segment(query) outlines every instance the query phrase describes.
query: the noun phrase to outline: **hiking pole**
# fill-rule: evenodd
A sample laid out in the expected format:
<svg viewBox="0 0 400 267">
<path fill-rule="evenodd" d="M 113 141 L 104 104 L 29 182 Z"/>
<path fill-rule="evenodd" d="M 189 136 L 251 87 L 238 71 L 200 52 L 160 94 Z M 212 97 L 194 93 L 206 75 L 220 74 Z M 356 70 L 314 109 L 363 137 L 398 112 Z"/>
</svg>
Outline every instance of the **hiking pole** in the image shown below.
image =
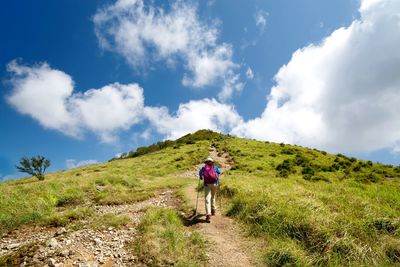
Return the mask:
<svg viewBox="0 0 400 267">
<path fill-rule="evenodd" d="M 197 215 L 198 202 L 200 189 L 200 179 L 201 181 L 200 177 L 201 179 L 200 175 L 198 181 L 197 193 L 196 206 L 194 214 L 194 216 Z"/>
<path fill-rule="evenodd" d="M 220 212 L 222 215 L 222 203 L 221 205 L 222 201 L 222 197 L 221 199 L 222 194 L 220 194 L 216 196 L 219 198 L 219 204 Z M 217 192 L 221 189 L 221 185 L 219 177 L 218 178 L 218 186 L 216 194 L 217 194 Z M 222 176 L 222 173 L 221 174 Z"/>
<path fill-rule="evenodd" d="M 219 203 L 220 213 L 222 213 L 222 197 L 221 199 L 222 194 L 218 194 L 217 196 L 219 199 Z M 217 193 L 220 189 L 220 184 L 218 184 L 218 186 Z"/>
</svg>

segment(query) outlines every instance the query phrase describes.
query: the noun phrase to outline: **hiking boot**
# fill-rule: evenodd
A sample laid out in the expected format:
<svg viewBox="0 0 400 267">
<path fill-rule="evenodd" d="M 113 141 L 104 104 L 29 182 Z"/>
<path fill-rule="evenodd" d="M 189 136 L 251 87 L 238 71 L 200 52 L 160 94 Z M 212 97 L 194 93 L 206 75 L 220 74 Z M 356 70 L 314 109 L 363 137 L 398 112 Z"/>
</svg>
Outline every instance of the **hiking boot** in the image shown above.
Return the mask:
<svg viewBox="0 0 400 267">
<path fill-rule="evenodd" d="M 206 222 L 209 223 L 210 223 L 211 216 L 210 215 L 206 215 Z"/>
<path fill-rule="evenodd" d="M 211 214 L 213 217 L 216 213 L 216 209 L 212 209 Z"/>
</svg>

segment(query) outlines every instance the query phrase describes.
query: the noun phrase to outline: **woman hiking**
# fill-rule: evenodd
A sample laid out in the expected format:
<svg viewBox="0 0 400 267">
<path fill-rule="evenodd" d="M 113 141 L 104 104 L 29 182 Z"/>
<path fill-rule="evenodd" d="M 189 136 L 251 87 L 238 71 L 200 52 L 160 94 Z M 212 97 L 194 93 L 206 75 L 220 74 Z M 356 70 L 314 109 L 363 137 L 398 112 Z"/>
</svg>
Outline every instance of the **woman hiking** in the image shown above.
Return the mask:
<svg viewBox="0 0 400 267">
<path fill-rule="evenodd" d="M 220 171 L 214 163 L 212 158 L 208 157 L 204 162 L 204 165 L 199 172 L 200 179 L 204 179 L 205 204 L 206 220 L 209 224 L 211 217 L 211 215 L 215 215 L 216 209 L 216 192 L 218 188 L 219 182 L 219 177 Z"/>
</svg>

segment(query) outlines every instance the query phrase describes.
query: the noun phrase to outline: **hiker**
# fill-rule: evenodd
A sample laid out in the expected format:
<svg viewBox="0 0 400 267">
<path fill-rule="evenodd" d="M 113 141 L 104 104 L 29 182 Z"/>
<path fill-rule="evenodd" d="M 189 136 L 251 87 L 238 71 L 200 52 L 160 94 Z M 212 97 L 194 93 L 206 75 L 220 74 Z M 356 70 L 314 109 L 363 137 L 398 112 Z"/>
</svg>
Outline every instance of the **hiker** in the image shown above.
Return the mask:
<svg viewBox="0 0 400 267">
<path fill-rule="evenodd" d="M 206 217 L 206 221 L 210 223 L 211 215 L 215 215 L 216 209 L 216 192 L 218 188 L 219 182 L 219 177 L 220 171 L 214 163 L 212 158 L 208 157 L 204 162 L 204 165 L 199 172 L 200 179 L 204 179 L 205 204 Z"/>
</svg>

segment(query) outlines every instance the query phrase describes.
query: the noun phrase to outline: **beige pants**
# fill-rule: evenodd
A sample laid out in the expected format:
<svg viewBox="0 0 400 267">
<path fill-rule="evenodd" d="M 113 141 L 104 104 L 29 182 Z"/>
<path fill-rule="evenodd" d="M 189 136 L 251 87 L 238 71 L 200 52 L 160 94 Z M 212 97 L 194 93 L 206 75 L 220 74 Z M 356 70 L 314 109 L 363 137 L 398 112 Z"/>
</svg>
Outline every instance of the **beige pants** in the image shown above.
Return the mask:
<svg viewBox="0 0 400 267">
<path fill-rule="evenodd" d="M 207 184 L 204 186 L 205 198 L 205 207 L 206 215 L 211 215 L 211 210 L 214 209 L 215 211 L 216 207 L 216 192 L 218 185 L 212 184 Z"/>
</svg>

